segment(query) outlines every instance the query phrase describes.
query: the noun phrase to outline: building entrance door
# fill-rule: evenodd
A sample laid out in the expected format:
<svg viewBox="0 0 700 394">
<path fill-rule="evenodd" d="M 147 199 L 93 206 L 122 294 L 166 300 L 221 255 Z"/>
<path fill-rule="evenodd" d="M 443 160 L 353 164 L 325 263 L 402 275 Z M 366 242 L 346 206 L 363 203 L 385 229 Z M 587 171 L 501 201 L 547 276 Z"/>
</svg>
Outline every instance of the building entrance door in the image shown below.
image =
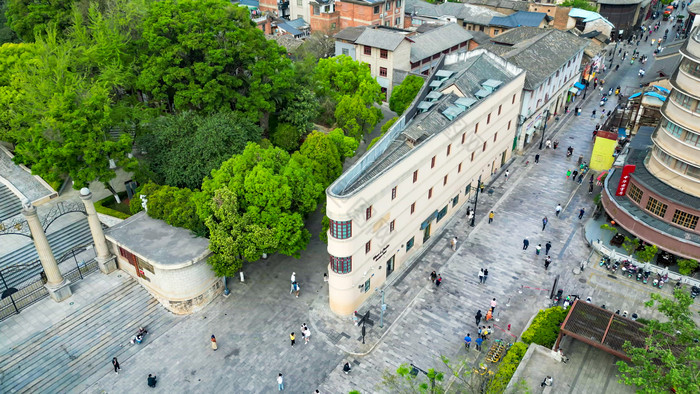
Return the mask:
<svg viewBox="0 0 700 394">
<path fill-rule="evenodd" d="M 423 243 L 430 239 L 430 234 L 431 224 L 428 224 L 426 228 L 425 226 L 424 233 Z"/>
<path fill-rule="evenodd" d="M 387 261 L 386 266 L 386 277 L 388 278 L 390 274 L 394 271 L 395 263 L 395 255 L 394 255 Z"/>
</svg>

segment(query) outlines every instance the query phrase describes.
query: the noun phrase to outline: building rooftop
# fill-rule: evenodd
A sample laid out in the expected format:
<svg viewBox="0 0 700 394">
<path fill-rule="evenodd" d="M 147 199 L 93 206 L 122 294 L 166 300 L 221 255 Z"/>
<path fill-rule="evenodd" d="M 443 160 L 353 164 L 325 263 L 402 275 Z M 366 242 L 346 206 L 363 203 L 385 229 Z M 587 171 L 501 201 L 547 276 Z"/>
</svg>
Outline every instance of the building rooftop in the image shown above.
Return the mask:
<svg viewBox="0 0 700 394">
<path fill-rule="evenodd" d="M 471 33 L 454 23 L 450 23 L 421 34 L 409 37 L 412 42 L 410 61 L 415 63 L 425 58 L 441 52 L 461 43 L 469 40 L 473 37 Z"/>
<path fill-rule="evenodd" d="M 394 51 L 405 38 L 406 38 L 404 34 L 383 29 L 377 29 L 367 28 L 361 33 L 355 41 L 355 44 L 364 45 L 387 50 Z"/>
<path fill-rule="evenodd" d="M 487 6 L 496 8 L 507 9 L 511 9 L 517 11 L 527 11 L 530 4 L 526 1 L 514 0 L 465 0 L 465 2 L 470 4 Z"/>
<path fill-rule="evenodd" d="M 596 1 L 598 4 L 613 5 L 626 5 L 639 4 L 647 0 L 598 0 Z"/>
<path fill-rule="evenodd" d="M 142 211 L 118 224 L 105 230 L 105 236 L 110 240 L 123 247 L 152 264 L 158 266 L 165 266 L 170 269 L 186 266 L 205 258 L 211 253 L 208 249 L 209 242 L 207 238 L 194 236 L 189 230 L 172 226 L 160 220 L 149 217 L 146 212 Z"/>
<path fill-rule="evenodd" d="M 490 43 L 481 45 L 519 67 L 527 70 L 525 85 L 525 90 L 534 90 L 554 73 L 588 45 L 588 40 L 578 37 L 573 34 L 555 29 L 544 29 L 523 26 L 509 30 L 492 38 Z"/>
<path fill-rule="evenodd" d="M 30 170 L 23 166 L 18 165 L 13 162 L 13 155 L 3 147 L 0 146 L 0 190 L 0 221 L 19 214 L 21 210 L 21 203 L 25 198 L 32 202 L 38 203 L 39 200 L 44 200 L 50 197 L 57 196 L 56 191 L 52 190 L 50 186 L 39 177 L 32 175 Z"/>
<path fill-rule="evenodd" d="M 478 49 L 466 53 L 463 61 L 448 65 L 442 65 L 430 77 L 411 106 L 378 143 L 329 187 L 328 193 L 340 196 L 351 194 L 360 189 L 401 160 L 408 158 L 414 150 L 420 149 L 425 141 L 440 133 L 452 124 L 469 115 L 470 109 L 479 106 L 482 100 L 475 95 L 477 91 L 508 83 L 520 75 L 523 71 L 488 51 Z M 426 101 L 429 93 L 434 101 Z M 438 87 L 434 89 L 428 88 L 431 84 Z M 442 93 L 439 97 L 434 92 Z"/>
<path fill-rule="evenodd" d="M 489 23 L 492 26 L 498 26 L 512 28 L 524 26 L 538 27 L 547 17 L 547 13 L 524 11 L 518 11 L 510 15 L 504 16 L 494 16 Z"/>
<path fill-rule="evenodd" d="M 434 18 L 448 17 L 451 16 L 463 20 L 468 23 L 483 25 L 488 25 L 492 18 L 496 16 L 505 16 L 504 14 L 485 7 L 471 4 L 446 2 L 441 4 L 431 4 L 421 0 L 407 0 L 405 7 L 405 13 L 413 15 Z"/>
<path fill-rule="evenodd" d="M 571 9 L 568 15 L 573 18 L 580 18 L 584 23 L 591 22 L 596 20 L 601 19 L 614 29 L 613 24 L 597 12 L 590 11 L 577 8 L 571 8 Z"/>
<path fill-rule="evenodd" d="M 354 43 L 359 37 L 362 33 L 368 26 L 355 26 L 353 27 L 348 27 L 340 31 L 334 35 L 334 38 L 340 40 L 349 41 Z"/>
</svg>

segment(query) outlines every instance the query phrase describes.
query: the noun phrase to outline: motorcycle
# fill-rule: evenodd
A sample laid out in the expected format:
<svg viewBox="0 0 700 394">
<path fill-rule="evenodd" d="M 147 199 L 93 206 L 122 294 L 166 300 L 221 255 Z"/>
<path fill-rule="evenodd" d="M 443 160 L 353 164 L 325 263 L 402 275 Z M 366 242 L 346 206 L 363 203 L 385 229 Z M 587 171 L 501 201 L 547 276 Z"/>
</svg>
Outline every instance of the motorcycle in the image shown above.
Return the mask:
<svg viewBox="0 0 700 394">
<path fill-rule="evenodd" d="M 619 268 L 620 264 L 619 262 L 616 262 L 612 265 L 611 269 L 611 273 L 613 273 L 614 274 L 618 268 Z"/>
<path fill-rule="evenodd" d="M 643 283 L 646 284 L 648 283 L 648 280 L 651 273 L 650 271 L 644 271 Z"/>
<path fill-rule="evenodd" d="M 696 286 L 692 286 L 690 294 L 693 299 L 697 297 L 700 293 L 700 288 Z"/>
<path fill-rule="evenodd" d="M 643 273 L 641 269 L 639 269 L 637 273 L 636 279 L 637 281 L 641 281 L 643 277 Z"/>
<path fill-rule="evenodd" d="M 601 267 L 605 265 L 606 265 L 606 261 L 610 262 L 609 261 L 609 258 L 605 257 L 602 257 L 599 263 L 599 267 L 600 265 Z"/>
<path fill-rule="evenodd" d="M 562 294 L 563 294 L 563 290 L 561 289 L 559 289 L 554 297 L 552 302 L 552 306 L 557 306 L 561 300 Z"/>
<path fill-rule="evenodd" d="M 636 274 L 637 269 L 635 265 L 631 264 L 628 267 L 628 277 L 631 278 Z"/>
<path fill-rule="evenodd" d="M 573 152 L 573 149 L 570 145 L 567 149 L 567 152 L 566 157 L 568 157 L 572 156 Z"/>
</svg>

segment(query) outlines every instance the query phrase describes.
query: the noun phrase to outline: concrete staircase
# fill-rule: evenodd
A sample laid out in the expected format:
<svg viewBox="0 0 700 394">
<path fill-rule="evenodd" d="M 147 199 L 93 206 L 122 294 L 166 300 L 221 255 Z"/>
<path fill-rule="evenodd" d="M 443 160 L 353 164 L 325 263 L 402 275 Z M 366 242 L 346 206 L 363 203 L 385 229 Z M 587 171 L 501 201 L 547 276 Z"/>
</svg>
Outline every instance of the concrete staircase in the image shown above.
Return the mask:
<svg viewBox="0 0 700 394">
<path fill-rule="evenodd" d="M 20 200 L 8 187 L 1 183 L 0 184 L 0 222 L 10 218 L 20 213 L 22 209 L 22 204 Z"/>
<path fill-rule="evenodd" d="M 122 363 L 178 323 L 180 319 L 166 310 L 143 288 L 134 280 L 130 279 L 122 285 L 98 298 L 95 303 L 73 314 L 61 322 L 43 331 L 39 331 L 22 343 L 18 343 L 10 352 L 0 355 L 0 393 L 62 393 L 83 391 L 107 373 L 114 373 L 111 364 L 112 357 L 117 357 Z M 142 325 L 149 330 L 142 344 L 131 345 L 130 339 Z"/>
</svg>

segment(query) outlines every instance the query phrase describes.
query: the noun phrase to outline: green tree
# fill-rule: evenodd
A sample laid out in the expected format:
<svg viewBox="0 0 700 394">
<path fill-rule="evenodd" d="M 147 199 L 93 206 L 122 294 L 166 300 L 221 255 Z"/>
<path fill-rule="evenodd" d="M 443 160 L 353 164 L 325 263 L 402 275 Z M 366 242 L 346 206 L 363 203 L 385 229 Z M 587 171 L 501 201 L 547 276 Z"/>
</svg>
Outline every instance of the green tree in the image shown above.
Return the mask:
<svg viewBox="0 0 700 394">
<path fill-rule="evenodd" d="M 585 0 L 567 0 L 560 4 L 560 6 L 565 7 L 570 7 L 582 9 L 590 11 L 597 12 L 597 7 L 595 3 L 592 3 Z"/>
<path fill-rule="evenodd" d="M 393 125 L 398 119 L 398 117 L 395 117 L 390 119 L 380 128 L 381 132 L 379 136 L 375 137 L 369 144 L 367 148 L 368 151 L 380 140 Z"/>
<path fill-rule="evenodd" d="M 522 341 L 527 344 L 535 343 L 545 347 L 550 348 L 554 345 L 559 333 L 561 325 L 566 317 L 568 311 L 559 306 L 540 310 L 526 331 L 521 336 Z"/>
<path fill-rule="evenodd" d="M 640 245 L 640 240 L 636 237 L 631 239 L 631 238 L 625 236 L 623 246 L 622 244 L 623 250 L 624 248 L 628 255 L 633 255 Z"/>
<path fill-rule="evenodd" d="M 688 276 L 692 274 L 692 272 L 698 268 L 698 261 L 693 259 L 680 259 L 677 261 L 679 268 L 679 272 L 683 275 L 684 275 Z"/>
<path fill-rule="evenodd" d="M 195 202 L 197 193 L 189 189 L 157 185 L 153 183 L 148 183 L 139 188 L 135 196 L 130 202 L 130 210 L 134 214 L 143 210 L 141 195 L 146 196 L 147 214 L 153 218 L 163 220 L 172 226 L 185 228 L 191 230 L 195 235 L 204 236 L 207 234 L 207 229 L 202 221 L 197 214 Z"/>
<path fill-rule="evenodd" d="M 293 100 L 288 101 L 282 108 L 279 113 L 279 117 L 281 121 L 291 124 L 304 133 L 310 129 L 312 122 L 319 114 L 319 104 L 317 99 L 312 90 L 305 87 L 300 87 Z"/>
<path fill-rule="evenodd" d="M 362 97 L 362 101 L 367 105 L 381 102 L 381 88 L 371 75 L 370 69 L 364 64 L 353 60 L 349 56 L 342 55 L 331 58 L 320 59 L 314 71 L 314 79 L 317 85 L 316 89 L 318 96 L 330 96 L 338 103 L 343 97 L 358 94 Z"/>
<path fill-rule="evenodd" d="M 431 368 L 424 374 L 407 364 L 401 364 L 397 369 L 395 373 L 384 371 L 383 378 L 381 385 L 384 388 L 393 393 L 417 393 L 434 394 L 445 393 L 446 389 L 444 379 L 445 377 L 443 373 Z"/>
<path fill-rule="evenodd" d="M 343 162 L 346 158 L 354 156 L 359 145 L 358 141 L 350 137 L 345 136 L 342 129 L 334 129 L 327 134 L 336 146 L 341 157 L 341 162 Z"/>
<path fill-rule="evenodd" d="M 648 263 L 654 258 L 658 251 L 658 247 L 655 245 L 645 245 L 643 249 L 635 252 L 635 257 L 640 261 L 644 263 Z"/>
<path fill-rule="evenodd" d="M 674 299 L 665 298 L 656 293 L 651 293 L 651 300 L 646 303 L 647 307 L 657 306 L 657 310 L 665 316 L 666 321 L 650 320 L 643 330 L 646 335 L 643 347 L 634 347 L 628 340 L 624 345 L 624 350 L 632 362 L 618 361 L 617 363 L 621 376 L 620 382 L 629 385 L 634 385 L 638 393 L 654 393 L 667 392 L 672 389 L 679 394 L 700 392 L 700 383 L 697 379 L 700 375 L 700 347 L 696 339 L 700 337 L 700 331 L 694 321 L 692 311 L 688 308 L 694 301 L 687 292 L 678 289 L 674 291 Z"/>
<path fill-rule="evenodd" d="M 19 39 L 14 31 L 10 27 L 7 22 L 7 19 L 5 14 L 7 9 L 7 0 L 0 0 L 0 45 L 6 43 L 16 43 Z"/>
<path fill-rule="evenodd" d="M 5 14 L 7 18 L 7 23 L 16 34 L 25 42 L 34 42 L 36 34 L 42 35 L 46 34 L 47 29 L 52 29 L 58 32 L 62 36 L 64 31 L 71 26 L 72 18 L 72 14 L 73 0 L 5 0 L 7 1 Z"/>
<path fill-rule="evenodd" d="M 342 172 L 342 165 L 341 156 L 336 145 L 329 135 L 323 133 L 318 131 L 314 131 L 308 135 L 305 141 L 300 148 L 299 152 L 311 160 L 310 165 L 316 179 L 321 182 L 324 188 L 331 184 Z"/>
<path fill-rule="evenodd" d="M 424 79 L 415 75 L 408 75 L 399 86 L 395 87 L 389 101 L 390 109 L 395 112 L 400 116 L 408 107 L 415 98 L 424 83 Z"/>
<path fill-rule="evenodd" d="M 304 40 L 304 43 L 294 51 L 294 57 L 303 59 L 310 58 L 315 62 L 323 58 L 328 58 L 333 56 L 335 51 L 335 40 L 332 36 L 316 31 Z"/>
<path fill-rule="evenodd" d="M 208 115 L 201 115 L 188 111 L 175 115 L 163 116 L 151 122 L 146 133 L 137 138 L 137 144 L 141 150 L 147 152 L 144 159 L 156 183 L 193 189 L 199 189 L 204 178 L 231 156 L 242 152 L 248 142 L 259 142 L 262 134 L 261 128 L 242 114 L 226 110 Z"/>
<path fill-rule="evenodd" d="M 299 148 L 303 133 L 303 129 L 300 129 L 293 124 L 287 123 L 279 123 L 275 128 L 270 138 L 271 142 L 275 145 L 287 151 L 292 152 Z"/>
<path fill-rule="evenodd" d="M 362 96 L 358 95 L 352 95 L 350 96 L 344 96 L 336 106 L 335 113 L 336 124 L 344 131 L 346 135 L 354 138 L 359 141 L 369 132 L 373 129 L 376 124 L 384 117 L 380 109 L 373 106 L 368 106 L 364 104 Z"/>
<path fill-rule="evenodd" d="M 151 104 L 173 112 L 188 110 L 211 112 L 226 108 L 244 112 L 254 121 L 264 121 L 268 114 L 276 110 L 278 102 L 285 102 L 292 98 L 293 71 L 290 60 L 283 56 L 284 50 L 272 40 L 267 40 L 251 21 L 246 8 L 236 6 L 225 0 L 166 0 L 151 3 L 144 23 L 143 38 L 138 45 L 143 48 L 140 54 L 140 70 L 137 81 L 137 87 L 145 91 Z"/>
<path fill-rule="evenodd" d="M 109 180 L 115 177 L 110 161 L 129 170 L 133 168 L 135 160 L 128 157 L 132 147 L 132 137 L 128 131 L 133 129 L 132 114 L 125 102 L 119 99 L 118 92 L 128 87 L 131 71 L 124 63 L 127 38 L 113 30 L 109 21 L 92 6 L 89 23 L 84 23 L 79 12 L 74 13 L 70 35 L 64 39 L 59 39 L 54 28 L 50 28 L 45 39 L 39 36 L 33 48 L 35 57 L 16 69 L 12 77 L 20 94 L 9 104 L 9 129 L 4 135 L 15 145 L 15 161 L 30 166 L 33 173 L 52 181 L 62 174 L 70 175 L 78 189 L 95 180 L 103 182 L 110 189 Z"/>
</svg>

